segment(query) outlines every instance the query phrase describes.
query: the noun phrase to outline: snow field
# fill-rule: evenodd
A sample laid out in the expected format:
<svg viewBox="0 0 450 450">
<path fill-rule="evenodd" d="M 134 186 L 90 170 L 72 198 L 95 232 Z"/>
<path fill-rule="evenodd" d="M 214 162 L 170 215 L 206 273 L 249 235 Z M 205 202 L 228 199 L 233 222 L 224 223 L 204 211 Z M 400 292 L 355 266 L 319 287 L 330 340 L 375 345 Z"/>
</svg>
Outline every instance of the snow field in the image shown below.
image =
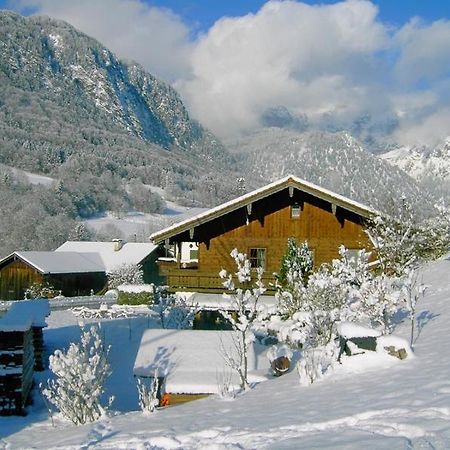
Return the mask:
<svg viewBox="0 0 450 450">
<path fill-rule="evenodd" d="M 423 280 L 429 286 L 417 309 L 417 328 L 414 346 L 415 356 L 402 361 L 378 353 L 347 358 L 334 371 L 310 386 L 300 386 L 296 371 L 261 384 L 232 401 L 226 401 L 213 397 L 171 408 L 160 410 L 148 417 L 137 411 L 137 393 L 132 376 L 132 367 L 142 331 L 147 327 L 145 318 L 133 319 L 130 339 L 127 319 L 102 324 L 107 344 L 111 344 L 111 364 L 114 371 L 106 386 L 107 394 L 118 394 L 112 408 L 119 412 L 94 424 L 77 427 L 56 420 L 54 429 L 41 401 L 37 399 L 28 416 L 23 418 L 0 418 L 0 449 L 44 448 L 160 449 L 315 449 L 450 449 L 450 336 L 448 324 L 450 320 L 450 261 L 448 257 L 425 266 Z M 44 334 L 49 350 L 64 346 L 77 337 L 76 320 L 61 312 L 50 316 L 50 327 Z M 401 337 L 409 339 L 409 324 L 406 319 L 393 333 Z"/>
</svg>

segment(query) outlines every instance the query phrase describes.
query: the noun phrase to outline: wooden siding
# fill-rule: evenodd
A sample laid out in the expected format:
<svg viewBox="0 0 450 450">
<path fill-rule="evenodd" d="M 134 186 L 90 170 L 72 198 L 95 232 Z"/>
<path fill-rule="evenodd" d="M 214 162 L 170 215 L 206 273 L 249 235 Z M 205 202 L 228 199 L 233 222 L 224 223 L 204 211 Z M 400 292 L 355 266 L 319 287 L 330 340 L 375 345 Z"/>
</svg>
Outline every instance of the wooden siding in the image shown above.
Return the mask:
<svg viewBox="0 0 450 450">
<path fill-rule="evenodd" d="M 11 261 L 6 261 L 4 265 L 0 269 L 0 300 L 17 300 L 24 299 L 25 290 L 35 283 L 39 283 L 48 282 L 56 291 L 60 291 L 65 296 L 90 295 L 91 291 L 96 293 L 105 287 L 107 281 L 106 274 L 102 272 L 96 273 L 58 274 L 42 274 L 33 267 L 19 259 L 15 260 L 11 258 Z"/>
<path fill-rule="evenodd" d="M 276 211 L 272 204 L 272 211 L 265 215 L 259 215 L 257 220 L 249 220 L 248 224 L 240 225 L 215 236 L 205 242 L 199 244 L 199 253 L 198 270 L 183 269 L 175 263 L 164 263 L 161 267 L 161 274 L 167 275 L 167 283 L 171 290 L 181 290 L 214 291 L 223 291 L 222 282 L 218 276 L 219 271 L 224 268 L 231 272 L 235 271 L 234 261 L 230 258 L 230 253 L 234 247 L 242 252 L 249 253 L 250 248 L 266 248 L 265 286 L 273 279 L 273 273 L 279 270 L 281 259 L 286 249 L 288 237 L 294 237 L 300 243 L 306 240 L 314 253 L 314 262 L 315 268 L 338 257 L 338 249 L 341 244 L 350 249 L 370 248 L 369 241 L 363 229 L 361 218 L 354 214 L 338 208 L 337 213 L 333 213 L 331 205 L 325 202 L 317 202 L 302 202 L 302 210 L 299 218 L 291 218 L 291 205 L 283 206 Z"/>
<path fill-rule="evenodd" d="M 39 283 L 43 282 L 43 275 L 36 270 L 20 260 L 15 260 L 0 269 L 0 299 L 5 300 L 23 299 L 25 290 L 34 283 Z"/>
</svg>

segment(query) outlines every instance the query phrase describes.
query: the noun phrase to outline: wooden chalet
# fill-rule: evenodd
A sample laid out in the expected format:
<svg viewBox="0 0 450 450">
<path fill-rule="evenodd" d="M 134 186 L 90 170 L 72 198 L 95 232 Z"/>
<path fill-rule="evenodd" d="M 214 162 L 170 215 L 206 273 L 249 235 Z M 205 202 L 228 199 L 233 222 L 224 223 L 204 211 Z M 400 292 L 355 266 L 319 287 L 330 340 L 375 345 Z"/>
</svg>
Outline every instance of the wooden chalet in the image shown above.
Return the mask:
<svg viewBox="0 0 450 450">
<path fill-rule="evenodd" d="M 189 219 L 152 234 L 149 238 L 155 243 L 166 247 L 169 257 L 159 259 L 160 274 L 166 277 L 170 291 L 191 291 L 207 293 L 223 292 L 222 281 L 218 274 L 223 267 L 230 272 L 236 271 L 230 252 L 235 248 L 247 254 L 253 267 L 263 266 L 265 272 L 264 281 L 267 288 L 273 280 L 273 273 L 279 271 L 282 257 L 286 250 L 288 238 L 293 237 L 300 243 L 306 240 L 313 253 L 316 267 L 337 257 L 340 244 L 353 251 L 371 246 L 364 230 L 364 221 L 377 213 L 371 208 L 291 175 L 216 207 Z M 193 249 L 193 256 L 189 261 L 182 257 L 185 247 Z"/>
</svg>

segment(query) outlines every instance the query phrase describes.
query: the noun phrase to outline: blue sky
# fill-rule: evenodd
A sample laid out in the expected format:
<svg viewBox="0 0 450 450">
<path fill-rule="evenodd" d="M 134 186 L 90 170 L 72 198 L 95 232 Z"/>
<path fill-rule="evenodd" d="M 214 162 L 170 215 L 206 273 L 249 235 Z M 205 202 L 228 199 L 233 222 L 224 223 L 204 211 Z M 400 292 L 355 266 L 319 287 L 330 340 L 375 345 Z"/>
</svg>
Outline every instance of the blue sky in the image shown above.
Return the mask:
<svg viewBox="0 0 450 450">
<path fill-rule="evenodd" d="M 196 30 L 206 31 L 219 19 L 225 16 L 241 16 L 250 13 L 256 13 L 267 0 L 199 0 L 195 1 L 175 0 L 142 0 L 146 4 L 170 9 L 181 17 Z M 433 21 L 443 18 L 450 18 L 450 0 L 372 0 L 379 8 L 379 17 L 383 21 L 394 26 L 398 26 L 403 24 L 413 17 L 418 16 L 427 21 Z M 14 5 L 21 2 L 18 0 L 0 0 L 0 8 L 11 9 L 17 9 Z M 337 0 L 303 0 L 303 2 L 312 5 L 337 3 Z M 103 0 L 107 5 L 108 0 Z"/>
<path fill-rule="evenodd" d="M 146 3 L 157 6 L 169 8 L 178 14 L 189 23 L 194 24 L 203 31 L 209 29 L 214 23 L 217 20 L 224 16 L 239 16 L 257 12 L 265 2 L 264 0 L 204 0 L 194 1 L 172 0 L 147 0 Z M 450 15 L 450 0 L 377 0 L 372 2 L 379 6 L 379 15 L 380 19 L 395 26 L 400 25 L 408 21 L 411 17 L 418 16 L 428 21 L 433 21 L 444 17 L 449 19 Z M 333 4 L 338 2 L 335 0 L 304 0 L 304 2 L 312 5 L 321 4 Z"/>
<path fill-rule="evenodd" d="M 168 0 L 0 0 L 0 5 L 27 14 L 31 11 L 67 21 L 80 30 L 97 39 L 120 57 L 138 62 L 152 74 L 172 84 L 179 92 L 193 117 L 223 138 L 258 129 L 265 111 L 282 106 L 295 116 L 306 117 L 312 127 L 330 123 L 337 129 L 350 128 L 356 123 L 366 123 L 368 133 L 389 133 L 395 141 L 409 145 L 438 142 L 450 134 L 450 0 L 371 0 L 323 1 L 200 0 L 194 1 Z"/>
</svg>

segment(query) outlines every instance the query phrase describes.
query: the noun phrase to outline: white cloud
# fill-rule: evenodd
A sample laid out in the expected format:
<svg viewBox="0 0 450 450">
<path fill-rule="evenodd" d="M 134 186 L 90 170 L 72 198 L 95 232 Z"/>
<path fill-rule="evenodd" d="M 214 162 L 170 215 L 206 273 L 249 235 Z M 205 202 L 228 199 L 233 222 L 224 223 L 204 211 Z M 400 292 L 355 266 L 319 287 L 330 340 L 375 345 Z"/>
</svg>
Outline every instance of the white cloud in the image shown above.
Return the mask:
<svg viewBox="0 0 450 450">
<path fill-rule="evenodd" d="M 169 10 L 149 6 L 138 0 L 19 0 L 14 2 L 14 9 L 35 8 L 38 14 L 46 15 L 66 21 L 85 33 L 94 37 L 121 57 L 137 61 L 153 74 L 169 81 L 189 75 L 190 65 L 189 61 L 192 45 L 189 39 L 190 30 L 181 19 Z"/>
<path fill-rule="evenodd" d="M 400 55 L 395 67 L 395 72 L 398 78 L 403 82 L 407 82 L 412 83 L 423 80 L 428 81 L 439 79 L 443 76 L 449 77 L 450 73 L 450 21 L 443 20 L 437 21 L 429 25 L 422 24 L 419 19 L 414 19 L 399 30 L 397 34 L 394 38 L 394 44 L 397 45 L 400 51 Z"/>
<path fill-rule="evenodd" d="M 347 115 L 366 108 L 371 101 L 370 88 L 374 80 L 371 74 L 376 69 L 371 55 L 387 46 L 388 38 L 385 28 L 376 21 L 377 8 L 368 1 L 350 1 L 328 6 L 310 6 L 292 1 L 274 1 L 266 4 L 258 13 L 236 18 L 226 18 L 216 23 L 207 34 L 200 38 L 192 55 L 193 78 L 177 84 L 191 106 L 193 113 L 203 122 L 222 135 L 257 126 L 260 113 L 266 108 L 282 104 L 295 111 L 302 112 L 314 117 L 327 112 L 339 115 Z M 370 75 L 362 80 L 357 78 L 359 73 Z"/>
<path fill-rule="evenodd" d="M 442 142 L 442 139 L 450 137 L 450 106 L 439 108 L 433 111 L 421 121 L 414 121 L 411 123 L 406 122 L 401 124 L 394 134 L 395 141 L 401 144 L 421 146 L 422 144 L 437 145 Z"/>
</svg>

